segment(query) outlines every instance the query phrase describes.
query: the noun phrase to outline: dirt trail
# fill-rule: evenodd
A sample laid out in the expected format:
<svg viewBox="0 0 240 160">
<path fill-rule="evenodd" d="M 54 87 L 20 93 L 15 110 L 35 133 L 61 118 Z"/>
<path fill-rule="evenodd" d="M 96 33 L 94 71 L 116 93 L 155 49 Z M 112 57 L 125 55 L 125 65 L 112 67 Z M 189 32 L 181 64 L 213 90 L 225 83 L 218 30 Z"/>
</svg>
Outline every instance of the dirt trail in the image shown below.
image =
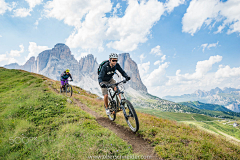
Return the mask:
<svg viewBox="0 0 240 160">
<path fill-rule="evenodd" d="M 95 117 L 98 123 L 99 124 L 104 127 L 107 128 L 113 132 L 122 139 L 132 145 L 133 151 L 134 153 L 138 153 L 146 157 L 151 157 L 147 159 L 153 159 L 153 160 L 162 158 L 158 157 L 154 151 L 154 149 L 147 141 L 142 138 L 138 136 L 129 129 L 124 128 L 123 126 L 119 125 L 114 122 L 110 121 L 107 117 L 103 117 L 76 99 L 72 97 L 74 103 L 77 105 L 83 110 L 89 113 Z M 54 92 L 59 93 L 59 91 L 49 86 Z"/>
</svg>

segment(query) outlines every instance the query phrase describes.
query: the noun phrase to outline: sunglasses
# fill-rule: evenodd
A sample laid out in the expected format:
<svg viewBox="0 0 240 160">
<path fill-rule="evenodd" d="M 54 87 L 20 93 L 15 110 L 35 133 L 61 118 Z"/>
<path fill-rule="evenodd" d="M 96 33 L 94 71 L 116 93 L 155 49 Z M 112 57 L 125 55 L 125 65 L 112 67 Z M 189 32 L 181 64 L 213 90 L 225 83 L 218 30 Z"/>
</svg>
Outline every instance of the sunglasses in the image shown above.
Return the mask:
<svg viewBox="0 0 240 160">
<path fill-rule="evenodd" d="M 112 60 L 112 62 L 117 62 L 119 60 Z"/>
</svg>

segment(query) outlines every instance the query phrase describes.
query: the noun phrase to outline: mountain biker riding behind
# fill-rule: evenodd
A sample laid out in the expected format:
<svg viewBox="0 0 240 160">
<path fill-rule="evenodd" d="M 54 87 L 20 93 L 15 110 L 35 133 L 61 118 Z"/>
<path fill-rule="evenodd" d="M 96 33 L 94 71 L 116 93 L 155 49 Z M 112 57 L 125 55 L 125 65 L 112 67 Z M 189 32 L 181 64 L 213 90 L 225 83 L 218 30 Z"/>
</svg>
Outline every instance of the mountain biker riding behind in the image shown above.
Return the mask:
<svg viewBox="0 0 240 160">
<path fill-rule="evenodd" d="M 108 93 L 107 86 L 108 84 L 115 84 L 116 82 L 113 78 L 113 76 L 116 70 L 117 70 L 121 73 L 123 77 L 125 77 L 127 81 L 131 79 L 130 78 L 120 66 L 117 62 L 118 60 L 118 54 L 114 53 L 111 53 L 109 56 L 109 61 L 105 63 L 102 67 L 98 77 L 99 84 L 102 90 L 102 93 L 104 97 L 104 103 L 107 115 L 110 115 L 111 113 L 108 107 Z M 116 92 L 116 86 L 114 85 L 114 89 Z"/>
<path fill-rule="evenodd" d="M 68 82 L 68 78 L 70 77 L 72 81 L 73 81 L 72 77 L 70 73 L 70 70 L 69 69 L 65 69 L 67 70 L 65 71 L 61 74 L 61 79 L 60 77 L 61 83 L 61 89 L 63 89 L 64 83 L 67 84 Z"/>
</svg>

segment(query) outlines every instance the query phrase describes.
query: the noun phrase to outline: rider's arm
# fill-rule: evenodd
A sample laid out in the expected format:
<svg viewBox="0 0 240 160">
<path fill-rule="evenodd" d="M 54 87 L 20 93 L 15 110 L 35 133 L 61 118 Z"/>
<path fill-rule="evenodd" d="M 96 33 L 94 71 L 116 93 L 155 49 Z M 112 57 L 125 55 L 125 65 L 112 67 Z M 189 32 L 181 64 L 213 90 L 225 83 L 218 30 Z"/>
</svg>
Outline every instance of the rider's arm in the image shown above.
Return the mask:
<svg viewBox="0 0 240 160">
<path fill-rule="evenodd" d="M 62 73 L 60 77 L 60 80 L 64 79 L 63 78 L 64 73 Z"/>
<path fill-rule="evenodd" d="M 102 81 L 104 80 L 102 80 L 106 73 L 106 69 L 107 69 L 105 65 L 103 65 L 98 77 L 99 85 Z"/>
<path fill-rule="evenodd" d="M 125 71 L 121 68 L 121 67 L 117 62 L 116 67 L 116 68 L 122 75 L 122 76 L 126 78 L 127 76 L 128 78 L 128 76 Z"/>
<path fill-rule="evenodd" d="M 72 81 L 72 77 L 70 73 L 69 72 L 69 76 L 71 79 Z"/>
</svg>

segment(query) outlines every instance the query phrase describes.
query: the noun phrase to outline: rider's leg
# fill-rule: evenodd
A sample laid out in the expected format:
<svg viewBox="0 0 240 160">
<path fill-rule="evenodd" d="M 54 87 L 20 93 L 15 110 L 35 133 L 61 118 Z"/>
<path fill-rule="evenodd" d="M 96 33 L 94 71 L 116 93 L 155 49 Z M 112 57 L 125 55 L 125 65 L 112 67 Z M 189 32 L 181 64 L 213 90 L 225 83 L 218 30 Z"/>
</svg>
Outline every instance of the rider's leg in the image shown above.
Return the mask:
<svg viewBox="0 0 240 160">
<path fill-rule="evenodd" d="M 108 92 L 107 88 L 101 88 L 102 92 L 102 94 L 104 97 L 104 105 L 107 109 L 108 107 Z M 105 83 L 105 82 L 104 81 L 104 83 Z"/>
<path fill-rule="evenodd" d="M 119 100 L 121 100 L 121 95 L 119 93 L 118 97 L 119 95 Z M 114 91 L 118 90 L 116 89 L 118 88 L 114 87 Z M 120 106 L 120 101 L 118 101 L 118 106 Z"/>
<path fill-rule="evenodd" d="M 104 103 L 107 110 L 108 107 L 108 94 L 104 95 Z"/>
<path fill-rule="evenodd" d="M 61 89 L 63 89 L 64 83 L 63 79 L 62 81 L 61 79 Z"/>
</svg>

